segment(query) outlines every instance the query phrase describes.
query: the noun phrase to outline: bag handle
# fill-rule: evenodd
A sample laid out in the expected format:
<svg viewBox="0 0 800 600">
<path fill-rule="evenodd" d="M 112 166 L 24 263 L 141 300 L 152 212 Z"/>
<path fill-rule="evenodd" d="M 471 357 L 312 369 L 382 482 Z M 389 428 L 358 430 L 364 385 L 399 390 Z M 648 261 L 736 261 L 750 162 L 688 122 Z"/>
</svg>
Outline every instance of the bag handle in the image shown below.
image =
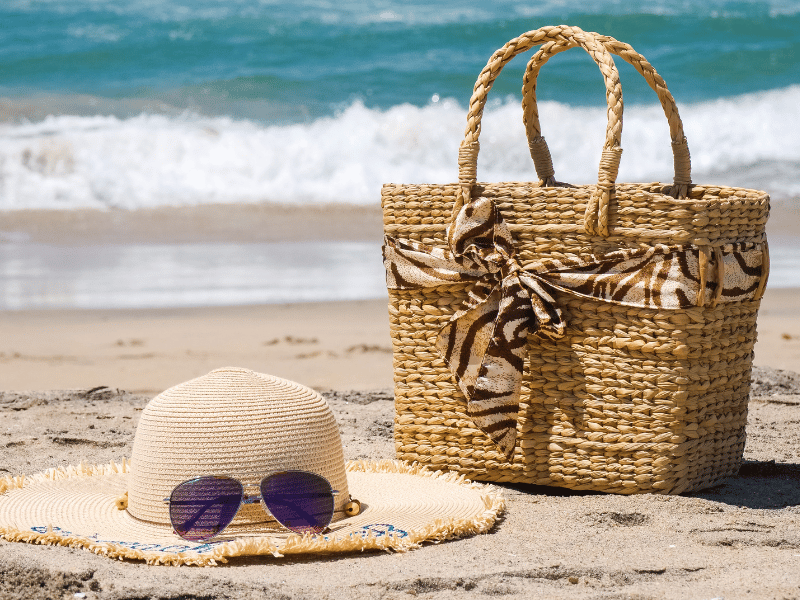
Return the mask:
<svg viewBox="0 0 800 600">
<path fill-rule="evenodd" d="M 459 189 L 457 193 L 451 221 L 453 221 L 463 205 L 469 202 L 476 181 L 481 121 L 488 93 L 502 69 L 511 59 L 535 46 L 555 42 L 569 47 L 582 46 L 596 62 L 605 80 L 608 119 L 605 142 L 601 159 L 597 186 L 587 208 L 585 223 L 591 220 L 590 214 L 597 215 L 597 206 L 607 206 L 617 175 L 622 150 L 620 146 L 623 103 L 619 74 L 607 49 L 592 35 L 588 35 L 578 27 L 560 25 L 545 27 L 528 32 L 510 41 L 492 55 L 476 81 L 470 101 L 465 136 L 459 147 Z"/>
<path fill-rule="evenodd" d="M 686 198 L 691 181 L 691 157 L 677 106 L 663 79 L 642 55 L 635 51 L 630 45 L 610 37 L 591 32 L 584 32 L 587 37 L 592 37 L 609 52 L 621 57 L 638 71 L 656 93 L 669 123 L 674 165 L 674 184 L 669 193 L 676 198 Z M 577 45 L 567 40 L 546 43 L 529 61 L 524 77 L 523 91 L 523 118 L 532 158 L 542 186 L 557 186 L 562 185 L 555 181 L 552 160 L 547 144 L 541 134 L 536 95 L 537 78 L 540 68 L 555 54 L 572 48 Z M 598 230 L 607 232 L 607 205 L 597 207 Z M 587 220 L 584 224 L 588 231 L 592 226 L 592 216 L 587 212 Z"/>
</svg>

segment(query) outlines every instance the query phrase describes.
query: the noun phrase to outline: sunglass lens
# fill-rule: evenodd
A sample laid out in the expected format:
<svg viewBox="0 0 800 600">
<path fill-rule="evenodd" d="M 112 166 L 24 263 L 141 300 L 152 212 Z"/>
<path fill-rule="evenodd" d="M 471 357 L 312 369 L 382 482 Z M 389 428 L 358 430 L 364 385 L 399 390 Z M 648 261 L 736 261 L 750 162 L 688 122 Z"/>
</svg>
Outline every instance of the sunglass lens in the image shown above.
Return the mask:
<svg viewBox="0 0 800 600">
<path fill-rule="evenodd" d="M 319 533 L 325 530 L 332 520 L 334 505 L 333 491 L 328 481 L 319 475 L 302 471 L 286 471 L 272 474 L 264 479 L 261 484 L 262 499 L 274 518 L 287 528 L 298 533 Z"/>
<path fill-rule="evenodd" d="M 242 503 L 243 491 L 242 484 L 232 478 L 217 476 L 206 476 L 180 483 L 171 493 L 169 507 L 171 523 L 177 534 L 188 541 L 204 541 L 213 537 L 230 524 Z"/>
</svg>

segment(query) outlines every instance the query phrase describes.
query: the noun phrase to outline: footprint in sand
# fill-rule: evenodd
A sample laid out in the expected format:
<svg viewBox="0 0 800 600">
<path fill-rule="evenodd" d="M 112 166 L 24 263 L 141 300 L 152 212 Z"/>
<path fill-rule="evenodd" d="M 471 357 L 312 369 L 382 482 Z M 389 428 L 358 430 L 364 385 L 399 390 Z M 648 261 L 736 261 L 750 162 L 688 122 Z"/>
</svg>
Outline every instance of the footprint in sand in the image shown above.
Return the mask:
<svg viewBox="0 0 800 600">
<path fill-rule="evenodd" d="M 329 351 L 325 352 L 321 351 L 316 351 L 314 352 L 297 354 L 294 358 L 299 359 L 306 359 L 315 358 L 323 356 L 326 356 L 330 358 L 338 358 L 338 356 L 335 352 Z"/>
<path fill-rule="evenodd" d="M 292 336 L 289 336 L 285 336 L 282 341 L 280 338 L 275 338 L 271 340 L 263 342 L 262 346 L 271 346 L 276 345 L 282 342 L 292 345 L 315 344 L 319 343 L 317 337 L 311 338 L 304 338 Z"/>
<path fill-rule="evenodd" d="M 375 345 L 362 344 L 358 344 L 350 347 L 345 351 L 349 354 L 356 353 L 391 353 L 392 349 L 388 347 Z"/>
<path fill-rule="evenodd" d="M 137 347 L 145 345 L 145 340 L 137 339 L 131 339 L 127 340 L 119 339 L 115 342 L 117 346 L 126 347 Z"/>
</svg>

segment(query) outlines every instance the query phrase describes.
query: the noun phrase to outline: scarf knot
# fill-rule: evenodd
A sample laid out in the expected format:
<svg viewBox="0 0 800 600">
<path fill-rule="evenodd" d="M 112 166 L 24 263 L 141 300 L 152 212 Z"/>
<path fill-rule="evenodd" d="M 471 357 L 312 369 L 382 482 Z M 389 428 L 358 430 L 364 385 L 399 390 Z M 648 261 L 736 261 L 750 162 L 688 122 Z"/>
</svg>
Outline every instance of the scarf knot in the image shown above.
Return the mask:
<svg viewBox="0 0 800 600">
<path fill-rule="evenodd" d="M 478 197 L 462 207 L 447 231 L 447 249 L 386 236 L 383 249 L 388 289 L 409 290 L 458 283 L 470 283 L 465 303 L 440 330 L 435 345 L 467 400 L 467 412 L 477 427 L 486 433 L 508 458 L 515 448 L 520 393 L 529 336 L 555 340 L 565 336 L 566 324 L 563 312 L 553 297 L 556 290 L 577 296 L 629 306 L 674 309 L 693 307 L 697 298 L 708 296 L 723 302 L 753 299 L 760 293 L 765 260 L 760 244 L 728 244 L 714 254 L 717 265 L 700 263 L 698 247 L 660 245 L 578 257 L 539 260 L 522 267 L 517 260 L 511 232 L 491 199 Z M 703 269 L 718 274 L 716 279 L 704 276 Z"/>
</svg>

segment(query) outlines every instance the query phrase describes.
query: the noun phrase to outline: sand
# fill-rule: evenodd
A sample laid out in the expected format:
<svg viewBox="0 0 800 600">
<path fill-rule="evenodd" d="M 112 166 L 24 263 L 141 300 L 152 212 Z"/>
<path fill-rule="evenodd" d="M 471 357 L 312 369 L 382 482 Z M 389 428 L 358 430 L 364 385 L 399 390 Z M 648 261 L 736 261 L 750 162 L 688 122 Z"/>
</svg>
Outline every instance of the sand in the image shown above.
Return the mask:
<svg viewBox="0 0 800 600">
<path fill-rule="evenodd" d="M 222 366 L 240 366 L 294 380 L 319 390 L 371 390 L 392 388 L 392 371 L 387 300 L 181 309 L 123 310 L 0 311 L 0 389 L 17 390 L 87 389 L 100 385 L 153 395 L 171 386 Z M 800 372 L 800 289 L 767 289 L 759 315 L 754 364 Z"/>
<path fill-rule="evenodd" d="M 240 366 L 294 380 L 316 389 L 384 389 L 392 386 L 392 374 L 387 301 L 377 301 L 151 310 L 45 311 L 0 311 L 0 389 L 14 390 L 84 388 L 104 385 L 129 391 L 154 394 L 176 384 L 222 366 Z"/>
<path fill-rule="evenodd" d="M 611 496 L 529 486 L 502 486 L 508 503 L 506 515 L 489 534 L 431 545 L 403 554 L 377 552 L 333 557 L 237 559 L 217 568 L 161 567 L 111 560 L 80 550 L 0 541 L 0 598 L 10 598 L 100 598 L 282 598 L 532 598 L 674 599 L 697 598 L 800 598 L 800 375 L 757 369 L 748 425 L 750 432 L 740 475 L 710 490 L 677 496 Z M 129 454 L 139 413 L 151 396 L 106 389 L 1 394 L 0 472 L 31 473 L 51 466 L 117 460 Z M 389 391 L 326 393 L 340 426 L 347 459 L 391 456 L 392 398 Z"/>
<path fill-rule="evenodd" d="M 110 560 L 81 550 L 0 541 L 0 598 L 148 598 L 464 598 L 511 597 L 627 599 L 800 598 L 800 375 L 800 328 L 800 290 L 767 289 L 760 314 L 754 390 L 750 407 L 745 462 L 738 476 L 710 490 L 677 496 L 613 496 L 525 486 L 502 486 L 508 503 L 506 515 L 489 534 L 433 545 L 404 554 L 377 553 L 295 559 L 239 559 L 223 567 L 177 569 Z M 0 312 L 0 407 L 0 474 L 28 474 L 59 465 L 108 462 L 129 455 L 139 414 L 149 398 L 168 387 L 222 366 L 241 366 L 291 379 L 325 392 L 340 424 L 346 458 L 392 458 L 392 368 L 386 300 L 188 309 Z M 126 214 L 85 212 L 67 219 L 58 213 L 10 214 L 0 230 L 22 232 L 36 240 L 64 243 L 84 237 L 101 244 L 113 239 L 152 240 L 239 239 L 276 241 L 288 235 L 317 240 L 323 230 L 336 239 L 380 239 L 380 220 L 375 211 L 340 211 L 334 218 L 311 207 L 300 219 L 291 211 L 212 207 L 202 212 L 172 210 Z"/>
</svg>

